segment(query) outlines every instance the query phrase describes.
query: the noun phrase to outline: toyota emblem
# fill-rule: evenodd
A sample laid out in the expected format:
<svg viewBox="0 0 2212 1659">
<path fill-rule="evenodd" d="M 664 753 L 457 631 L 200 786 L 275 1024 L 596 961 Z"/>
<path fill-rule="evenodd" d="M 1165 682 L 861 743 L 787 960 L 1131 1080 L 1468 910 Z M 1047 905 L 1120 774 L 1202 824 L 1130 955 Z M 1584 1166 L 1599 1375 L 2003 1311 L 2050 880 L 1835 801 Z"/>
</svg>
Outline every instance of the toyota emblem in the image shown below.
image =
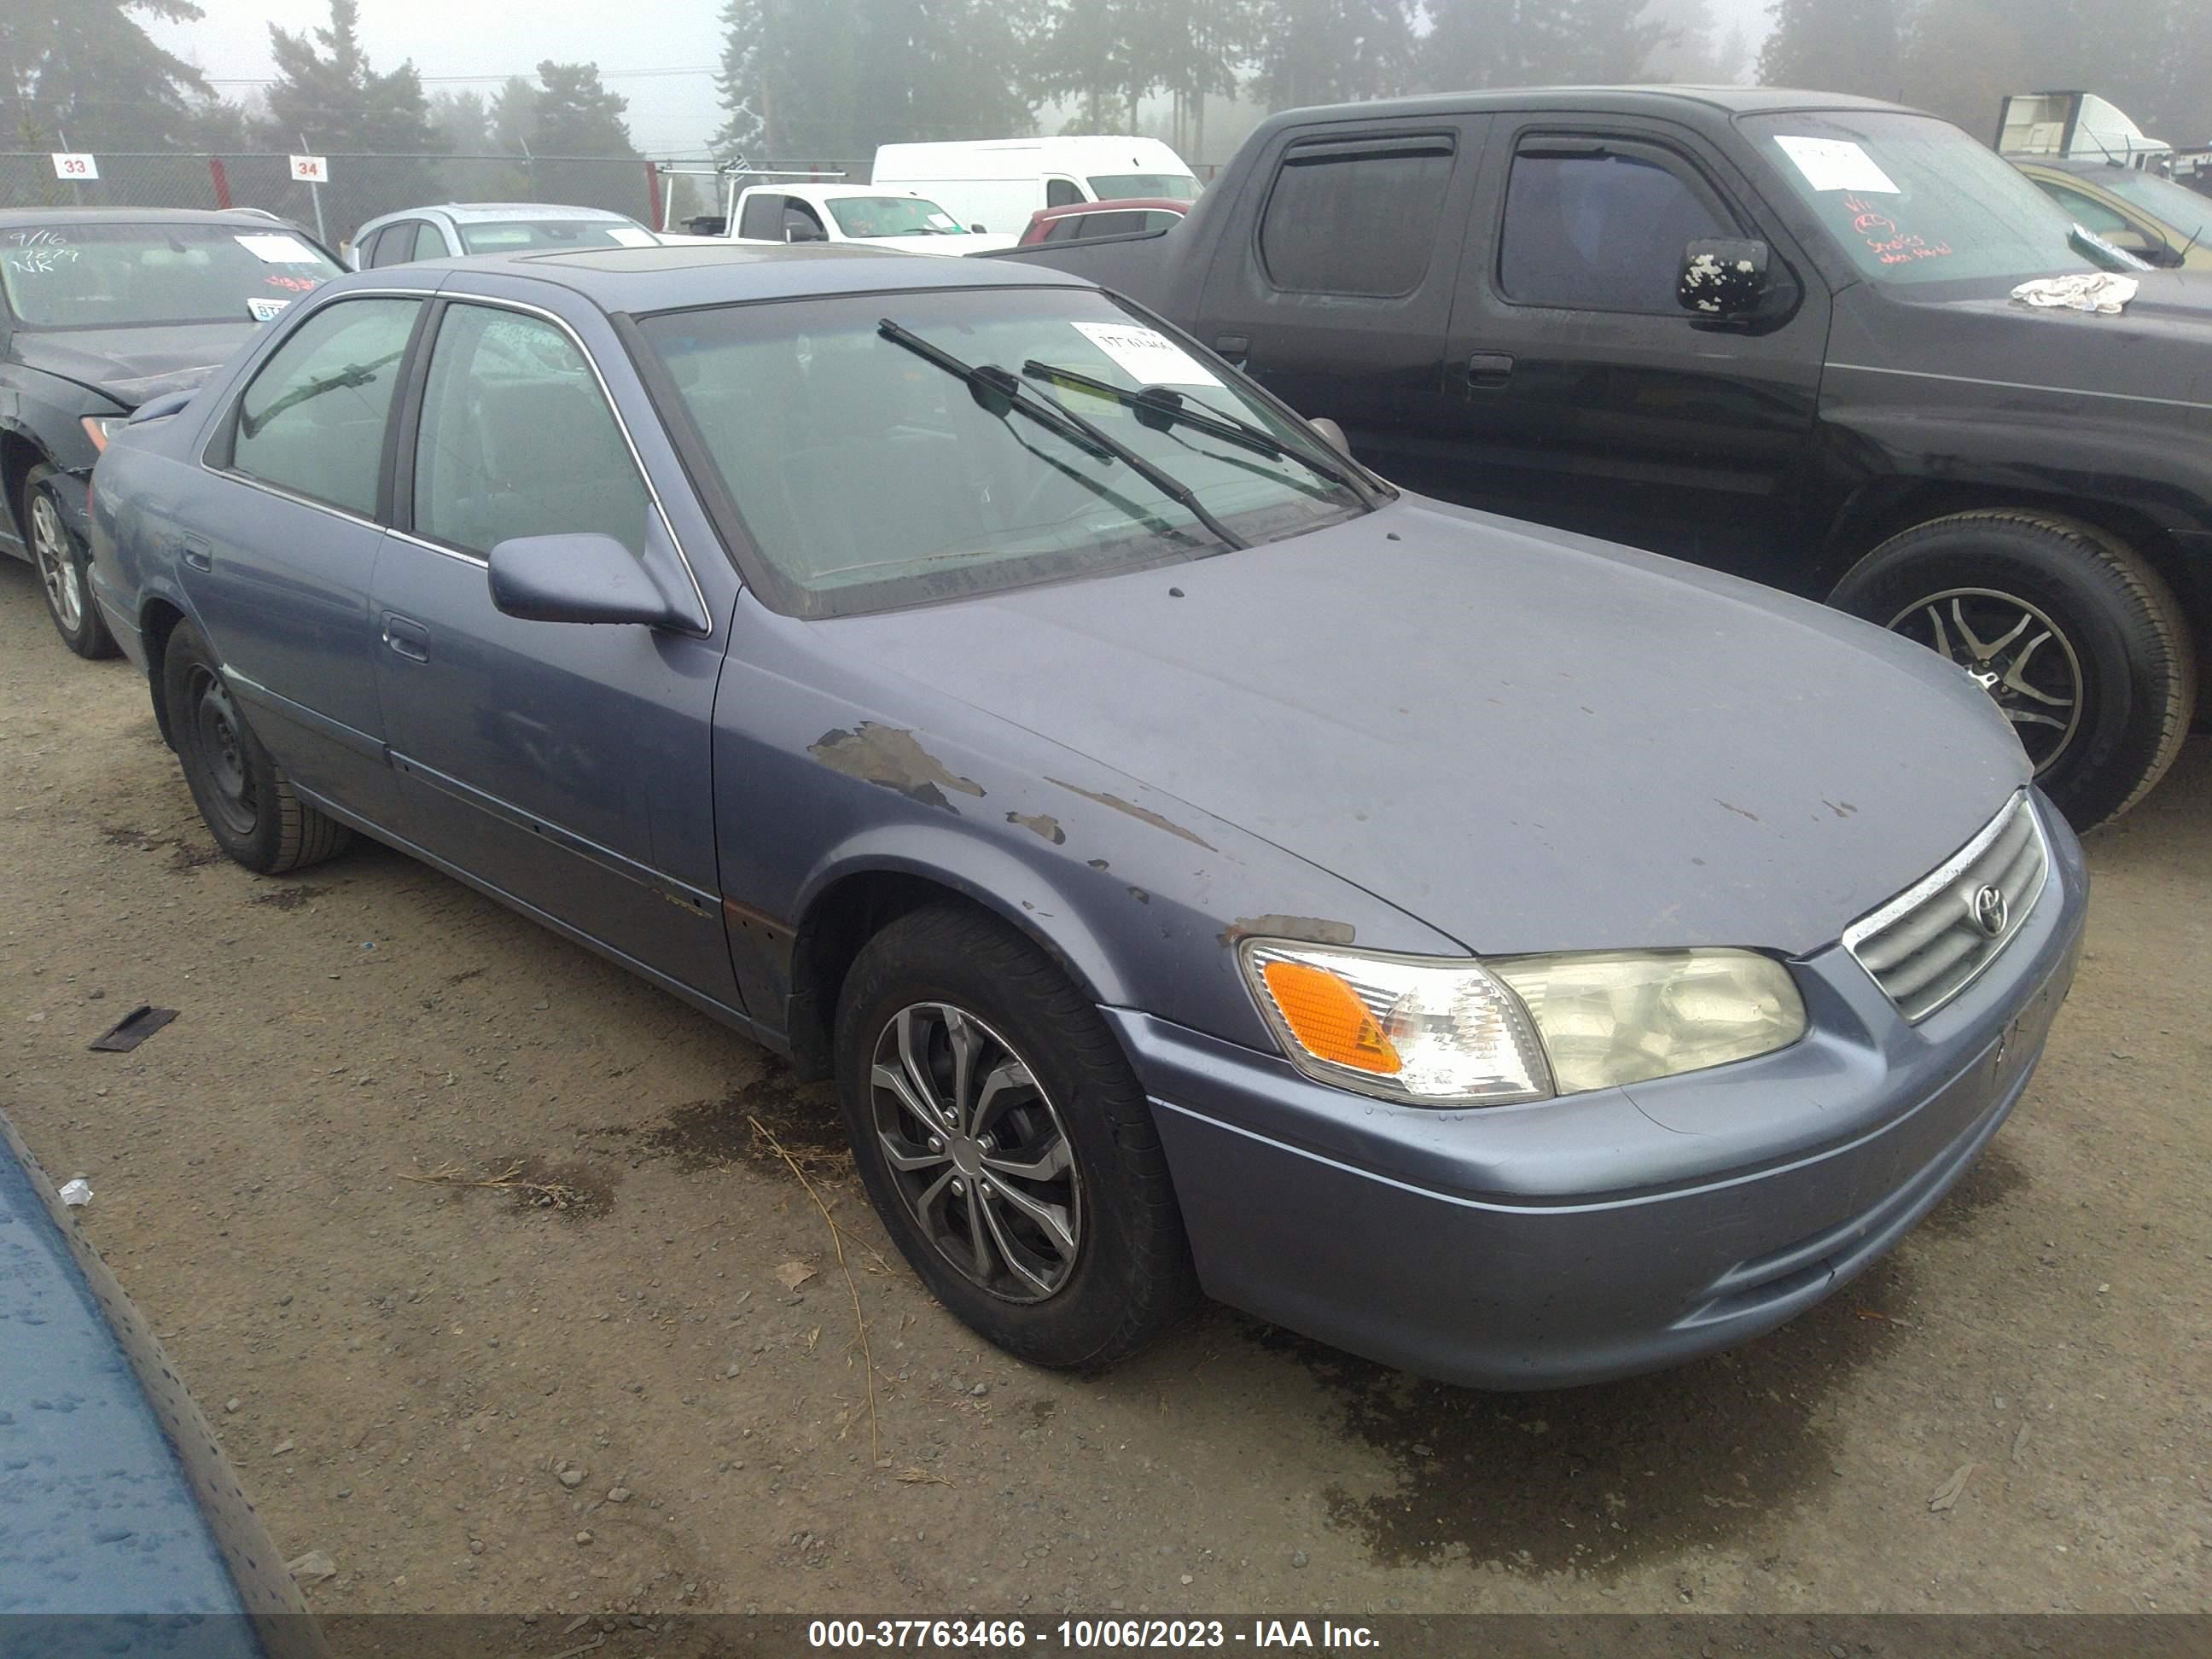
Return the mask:
<svg viewBox="0 0 2212 1659">
<path fill-rule="evenodd" d="M 2008 921 L 2008 902 L 2003 890 L 1994 885 L 1984 884 L 1972 895 L 1969 903 L 1970 914 L 1974 923 L 1987 938 L 1994 939 L 2003 934 Z"/>
</svg>

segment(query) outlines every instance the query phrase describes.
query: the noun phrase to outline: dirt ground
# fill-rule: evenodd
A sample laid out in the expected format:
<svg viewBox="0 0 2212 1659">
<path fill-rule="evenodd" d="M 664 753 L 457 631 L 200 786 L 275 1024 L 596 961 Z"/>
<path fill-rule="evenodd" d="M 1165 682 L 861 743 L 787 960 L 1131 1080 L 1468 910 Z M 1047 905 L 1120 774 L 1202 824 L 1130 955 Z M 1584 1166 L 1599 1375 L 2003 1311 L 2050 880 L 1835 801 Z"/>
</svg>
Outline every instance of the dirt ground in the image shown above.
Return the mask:
<svg viewBox="0 0 2212 1659">
<path fill-rule="evenodd" d="M 926 1297 L 891 1251 L 842 1161 L 829 1096 L 685 1007 L 430 871 L 371 845 L 295 879 L 257 879 L 216 856 L 127 664 L 80 662 L 54 640 L 27 568 L 0 561 L 0 1099 L 56 1179 L 86 1175 L 97 1196 L 81 1217 L 209 1411 L 284 1553 L 326 1552 L 337 1574 L 307 1590 L 323 1613 L 701 1609 L 898 1612 L 2202 1610 L 2211 1607 L 2212 1320 L 2212 740 L 2200 734 L 2152 800 L 2090 847 L 2096 885 L 2086 964 L 2030 1093 L 1988 1156 L 1888 1261 L 1808 1316 L 1745 1349 L 1666 1375 L 1566 1394 L 1496 1397 L 1431 1386 L 1215 1310 L 1123 1370 L 1093 1381 L 1032 1371 L 984 1347 Z M 176 1022 L 130 1055 L 88 1054 L 87 1042 L 142 1001 L 179 1009 Z M 850 1291 L 823 1212 L 766 1137 L 785 1147 L 843 1231 Z M 856 1340 L 855 1297 L 880 1377 L 872 1411 Z"/>
</svg>

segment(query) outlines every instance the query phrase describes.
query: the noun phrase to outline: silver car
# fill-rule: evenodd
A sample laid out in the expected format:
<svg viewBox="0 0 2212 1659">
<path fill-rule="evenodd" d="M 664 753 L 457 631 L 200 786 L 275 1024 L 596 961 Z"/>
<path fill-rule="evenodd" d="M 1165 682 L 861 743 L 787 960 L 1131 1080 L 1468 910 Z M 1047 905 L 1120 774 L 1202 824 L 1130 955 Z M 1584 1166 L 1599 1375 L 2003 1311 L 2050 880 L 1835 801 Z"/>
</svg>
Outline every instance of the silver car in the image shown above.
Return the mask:
<svg viewBox="0 0 2212 1659">
<path fill-rule="evenodd" d="M 489 253 L 659 245 L 659 236 L 629 216 L 605 210 L 532 203 L 451 203 L 398 211 L 368 221 L 358 228 L 345 252 L 350 267 L 361 270 L 441 258 Z"/>
</svg>

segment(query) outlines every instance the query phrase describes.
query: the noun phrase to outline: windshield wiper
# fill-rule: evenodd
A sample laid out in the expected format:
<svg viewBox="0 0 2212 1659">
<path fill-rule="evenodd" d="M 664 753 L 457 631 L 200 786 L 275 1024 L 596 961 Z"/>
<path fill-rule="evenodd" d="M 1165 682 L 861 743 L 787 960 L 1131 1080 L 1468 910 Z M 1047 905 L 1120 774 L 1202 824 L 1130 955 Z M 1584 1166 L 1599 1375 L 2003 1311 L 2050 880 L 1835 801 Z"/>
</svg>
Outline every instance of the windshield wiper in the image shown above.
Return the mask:
<svg viewBox="0 0 2212 1659">
<path fill-rule="evenodd" d="M 1048 398 L 1004 368 L 994 364 L 969 365 L 889 318 L 879 320 L 878 334 L 966 383 L 980 408 L 1002 421 L 1017 410 L 1100 460 L 1121 460 L 1140 477 L 1189 512 L 1212 536 L 1234 550 L 1249 546 L 1203 504 L 1192 488 L 1055 399 Z"/>
<path fill-rule="evenodd" d="M 258 416 L 240 414 L 240 428 L 248 438 L 256 436 L 278 415 L 306 401 L 333 391 L 363 386 L 374 383 L 380 370 L 404 355 L 404 347 L 366 364 L 351 365 L 331 375 L 303 385 L 276 400 Z"/>
<path fill-rule="evenodd" d="M 1082 390 L 1110 398 L 1135 410 L 1139 422 L 1162 428 L 1178 422 L 1270 458 L 1293 460 L 1350 491 L 1370 506 L 1375 498 L 1351 470 L 1305 448 L 1286 445 L 1258 425 L 1183 392 L 1161 385 L 1131 391 L 1082 373 L 1030 359 L 1024 363 L 1024 374 L 1034 379 L 1060 381 Z"/>
</svg>

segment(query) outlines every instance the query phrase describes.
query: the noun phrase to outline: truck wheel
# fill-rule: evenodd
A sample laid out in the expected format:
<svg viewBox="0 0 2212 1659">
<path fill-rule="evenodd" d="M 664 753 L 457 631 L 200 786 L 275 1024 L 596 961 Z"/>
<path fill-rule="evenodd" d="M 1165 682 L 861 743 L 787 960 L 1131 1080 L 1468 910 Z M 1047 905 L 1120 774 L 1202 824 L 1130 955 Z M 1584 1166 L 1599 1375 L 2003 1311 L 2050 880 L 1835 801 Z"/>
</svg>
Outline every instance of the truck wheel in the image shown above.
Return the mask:
<svg viewBox="0 0 2212 1659">
<path fill-rule="evenodd" d="M 988 1340 L 1030 1363 L 1059 1368 L 1100 1368 L 1133 1352 L 1182 1316 L 1199 1300 L 1195 1276 L 1149 1102 L 1096 1007 L 1034 944 L 981 912 L 951 906 L 919 910 L 889 925 L 860 951 L 841 993 L 835 1044 L 839 1097 L 859 1171 L 884 1224 L 929 1290 L 957 1316 Z"/>
<path fill-rule="evenodd" d="M 93 659 L 115 655 L 118 649 L 91 595 L 88 550 L 68 527 L 58 496 L 51 483 L 57 469 L 43 464 L 32 467 L 25 480 L 18 505 L 19 519 L 43 588 L 50 617 L 64 642 L 79 656 Z"/>
<path fill-rule="evenodd" d="M 281 873 L 322 861 L 343 849 L 352 831 L 301 800 L 290 783 L 238 709 L 212 648 L 191 624 L 181 622 L 171 635 L 161 663 L 164 702 L 185 780 L 207 825 L 224 854 L 248 869 L 262 874 Z"/>
<path fill-rule="evenodd" d="M 2016 730 L 2043 788 L 2079 830 L 2116 817 L 2135 805 L 2171 765 L 2190 726 L 2197 671 L 2188 622 L 2170 586 L 2136 552 L 2100 529 L 2076 520 L 2026 511 L 1996 510 L 1953 514 L 1912 528 L 1883 544 L 1850 568 L 1829 598 L 1831 604 L 1923 643 L 1954 660 L 1989 693 Z"/>
</svg>

